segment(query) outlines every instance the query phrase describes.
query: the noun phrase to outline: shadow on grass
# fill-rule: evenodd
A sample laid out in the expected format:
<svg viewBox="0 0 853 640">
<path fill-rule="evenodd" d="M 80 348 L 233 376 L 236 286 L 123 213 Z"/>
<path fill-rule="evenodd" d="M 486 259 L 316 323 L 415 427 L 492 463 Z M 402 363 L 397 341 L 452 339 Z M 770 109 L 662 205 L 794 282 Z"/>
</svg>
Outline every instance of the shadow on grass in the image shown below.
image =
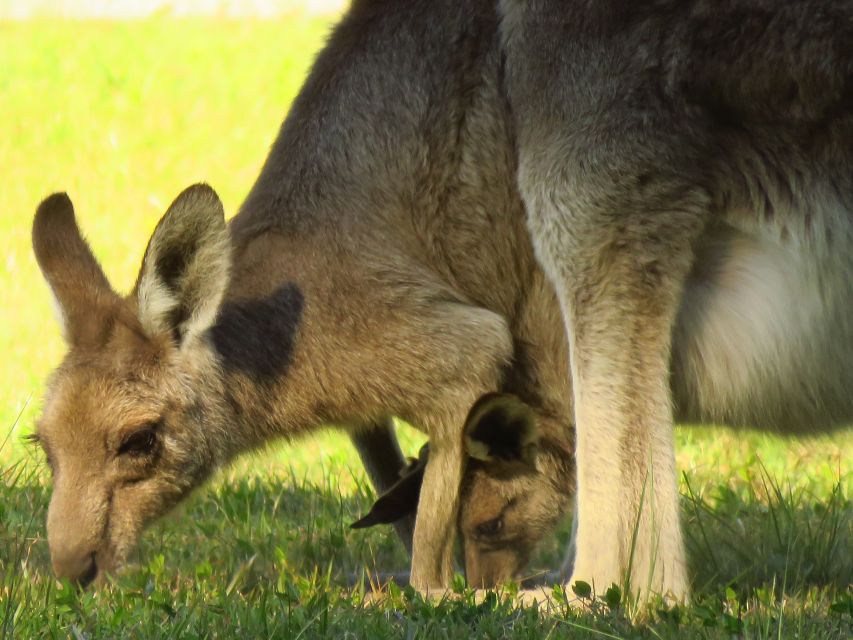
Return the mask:
<svg viewBox="0 0 853 640">
<path fill-rule="evenodd" d="M 274 478 L 254 476 L 227 483 L 220 481 L 198 493 L 147 532 L 131 565 L 146 567 L 153 560 L 178 579 L 188 575 L 196 577 L 231 574 L 243 567 L 245 584 L 273 580 L 282 573 L 296 575 L 326 574 L 333 583 L 344 585 L 365 570 L 372 572 L 405 572 L 408 568 L 408 556 L 389 525 L 356 532 L 348 527 L 369 505 L 373 496 L 366 484 L 359 484 L 352 494 L 344 495 L 328 483 L 319 485 L 292 478 Z M 721 485 L 698 496 L 689 489 L 682 499 L 682 513 L 696 596 L 730 587 L 742 593 L 771 588 L 777 596 L 817 586 L 845 590 L 853 575 L 853 508 L 838 484 L 832 494 L 818 498 L 800 493 L 787 493 L 768 480 L 768 499 L 759 501 L 755 495 L 743 497 Z M 49 491 L 34 471 L 21 467 L 6 470 L 0 490 L 0 566 L 24 566 L 28 572 L 49 573 L 49 557 L 44 530 Z M 558 567 L 571 527 L 566 522 L 533 560 L 529 574 Z"/>
<path fill-rule="evenodd" d="M 391 587 L 386 600 L 368 607 L 345 587 L 351 576 L 365 570 L 404 571 L 408 565 L 407 555 L 390 527 L 353 532 L 347 527 L 368 505 L 373 495 L 363 483 L 344 495 L 328 482 L 320 485 L 289 478 L 252 476 L 229 482 L 219 480 L 153 527 L 143 538 L 135 565 L 116 579 L 117 585 L 83 593 L 57 585 L 51 577 L 44 525 L 49 489 L 31 467 L 20 466 L 2 472 L 0 488 L 0 637 L 173 637 L 184 632 L 210 638 L 211 625 L 253 637 L 430 637 L 469 638 L 472 633 L 484 637 L 551 638 L 730 638 L 737 635 L 759 638 L 840 638 L 847 637 L 853 606 L 847 587 L 850 577 L 851 508 L 840 489 L 823 499 L 779 493 L 778 502 L 744 499 L 720 487 L 704 496 L 684 496 L 684 517 L 696 585 L 695 603 L 685 610 L 656 609 L 651 620 L 639 629 L 619 610 L 601 606 L 592 613 L 517 611 L 497 597 L 477 604 L 469 592 L 457 601 L 425 602 L 412 592 Z M 549 565 L 558 558 L 571 530 L 567 522 L 534 562 Z"/>
<path fill-rule="evenodd" d="M 181 575 L 217 575 L 239 567 L 253 557 L 251 573 L 269 578 L 282 572 L 311 574 L 317 571 L 328 573 L 332 580 L 344 584 L 351 576 L 365 570 L 406 571 L 409 563 L 405 550 L 391 527 L 380 527 L 363 532 L 350 530 L 348 525 L 368 508 L 373 496 L 366 486 L 358 486 L 353 495 L 343 495 L 328 487 L 286 479 L 252 477 L 225 484 L 219 483 L 201 490 L 148 530 L 130 563 L 132 567 L 146 566 L 155 558 L 161 558 L 166 571 Z M 25 566 L 29 572 L 48 574 L 50 570 L 45 523 L 51 488 L 37 481 L 36 474 L 9 469 L 9 480 L 0 485 L 0 567 Z"/>
<path fill-rule="evenodd" d="M 682 501 L 682 517 L 692 570 L 694 589 L 697 593 L 716 590 L 721 584 L 743 592 L 771 587 L 779 597 L 784 593 L 795 593 L 807 587 L 828 587 L 844 591 L 853 577 L 853 504 L 844 494 L 842 482 L 838 482 L 828 495 L 814 496 L 805 491 L 783 488 L 763 471 L 760 478 L 765 499 L 759 499 L 753 491 L 744 497 L 721 484 L 702 495 L 695 493 L 689 483 Z"/>
</svg>

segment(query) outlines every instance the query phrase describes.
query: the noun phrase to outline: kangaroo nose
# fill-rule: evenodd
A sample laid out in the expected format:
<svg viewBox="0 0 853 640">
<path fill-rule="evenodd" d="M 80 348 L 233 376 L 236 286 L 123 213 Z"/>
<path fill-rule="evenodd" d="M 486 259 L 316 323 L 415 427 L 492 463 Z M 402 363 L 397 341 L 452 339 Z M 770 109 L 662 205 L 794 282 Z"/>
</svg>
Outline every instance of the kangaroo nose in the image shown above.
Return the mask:
<svg viewBox="0 0 853 640">
<path fill-rule="evenodd" d="M 98 569 L 95 554 L 91 554 L 88 559 L 88 566 L 79 577 L 77 580 L 78 585 L 82 588 L 86 587 L 94 581 L 98 573 Z"/>
<path fill-rule="evenodd" d="M 94 581 L 98 573 L 98 568 L 95 553 L 91 553 L 75 559 L 64 559 L 60 562 L 54 560 L 54 570 L 57 576 L 63 578 L 67 578 L 82 588 L 86 587 Z"/>
</svg>

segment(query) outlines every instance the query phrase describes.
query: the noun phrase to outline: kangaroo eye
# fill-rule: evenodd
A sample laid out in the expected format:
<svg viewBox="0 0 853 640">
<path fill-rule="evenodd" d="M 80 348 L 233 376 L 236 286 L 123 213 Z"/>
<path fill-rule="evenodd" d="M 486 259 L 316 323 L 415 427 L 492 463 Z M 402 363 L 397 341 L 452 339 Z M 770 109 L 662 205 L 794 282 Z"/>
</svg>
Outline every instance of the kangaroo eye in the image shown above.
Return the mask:
<svg viewBox="0 0 853 640">
<path fill-rule="evenodd" d="M 502 532 L 504 525 L 503 516 L 499 516 L 491 520 L 485 522 L 478 525 L 476 529 L 478 535 L 484 537 L 494 537 L 498 535 Z"/>
<path fill-rule="evenodd" d="M 118 450 L 118 455 L 128 455 L 134 457 L 139 457 L 151 454 L 153 451 L 157 442 L 156 428 L 157 424 L 151 424 L 132 433 L 124 439 Z"/>
</svg>

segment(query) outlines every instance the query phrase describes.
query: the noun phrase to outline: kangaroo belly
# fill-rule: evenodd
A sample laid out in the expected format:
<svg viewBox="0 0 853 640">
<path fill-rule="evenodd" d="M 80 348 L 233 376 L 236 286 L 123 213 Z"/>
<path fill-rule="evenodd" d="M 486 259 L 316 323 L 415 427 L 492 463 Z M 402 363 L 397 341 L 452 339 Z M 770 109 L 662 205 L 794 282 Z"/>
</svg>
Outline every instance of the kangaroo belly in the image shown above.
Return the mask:
<svg viewBox="0 0 853 640">
<path fill-rule="evenodd" d="M 771 429 L 789 433 L 825 430 L 853 423 L 853 264 L 849 214 L 821 217 L 837 221 L 820 230 L 820 241 L 815 240 L 817 230 L 813 227 L 807 237 L 793 237 L 788 233 L 763 233 L 760 227 L 745 229 L 726 224 L 710 230 L 697 250 L 695 268 L 687 284 L 674 334 L 672 383 L 678 419 Z"/>
</svg>

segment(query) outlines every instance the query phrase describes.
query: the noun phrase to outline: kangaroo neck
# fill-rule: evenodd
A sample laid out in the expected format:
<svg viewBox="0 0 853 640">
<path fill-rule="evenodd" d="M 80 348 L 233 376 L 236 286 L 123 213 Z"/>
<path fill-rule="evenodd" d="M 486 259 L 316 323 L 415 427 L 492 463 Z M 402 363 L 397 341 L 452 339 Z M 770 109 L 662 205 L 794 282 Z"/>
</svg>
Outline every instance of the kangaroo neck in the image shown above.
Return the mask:
<svg viewBox="0 0 853 640">
<path fill-rule="evenodd" d="M 497 48 L 497 20 L 492 2 L 483 0 L 441 0 L 434 2 L 357 2 L 334 30 L 292 106 L 260 174 L 233 223 L 234 232 L 242 237 L 271 228 L 291 234 L 325 233 L 360 234 L 380 224 L 401 228 L 424 208 L 424 200 L 440 189 L 458 164 L 460 130 L 468 113 L 471 94 L 482 81 L 484 59 Z"/>
</svg>

